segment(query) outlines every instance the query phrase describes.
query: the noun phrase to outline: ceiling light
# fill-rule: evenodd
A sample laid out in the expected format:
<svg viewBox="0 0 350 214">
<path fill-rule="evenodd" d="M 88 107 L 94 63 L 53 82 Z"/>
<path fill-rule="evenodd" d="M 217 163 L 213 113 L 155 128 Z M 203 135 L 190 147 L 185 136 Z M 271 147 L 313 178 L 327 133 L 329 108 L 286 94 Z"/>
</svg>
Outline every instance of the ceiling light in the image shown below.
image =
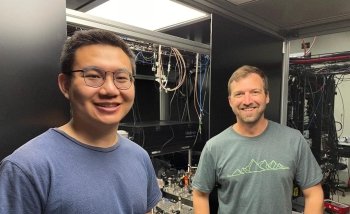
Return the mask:
<svg viewBox="0 0 350 214">
<path fill-rule="evenodd" d="M 206 14 L 202 12 L 183 5 L 170 0 L 126 0 L 110 0 L 86 12 L 88 14 L 111 20 L 150 30 L 155 30 L 174 25 L 206 16 Z"/>
</svg>

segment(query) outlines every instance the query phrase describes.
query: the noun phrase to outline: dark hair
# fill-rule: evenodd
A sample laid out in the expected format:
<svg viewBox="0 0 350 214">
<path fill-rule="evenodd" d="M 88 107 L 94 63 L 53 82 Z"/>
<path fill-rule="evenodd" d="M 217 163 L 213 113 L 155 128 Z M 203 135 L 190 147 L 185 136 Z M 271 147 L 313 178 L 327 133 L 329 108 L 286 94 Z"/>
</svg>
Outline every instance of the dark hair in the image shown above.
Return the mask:
<svg viewBox="0 0 350 214">
<path fill-rule="evenodd" d="M 132 71 L 133 76 L 136 74 L 135 55 L 126 43 L 115 34 L 111 32 L 105 30 L 97 29 L 91 29 L 89 30 L 84 30 L 76 31 L 73 36 L 67 39 L 63 47 L 60 60 L 61 72 L 64 73 L 70 73 L 75 59 L 75 52 L 82 46 L 98 44 L 109 45 L 121 48 L 124 52 L 129 58 L 131 63 Z"/>
<path fill-rule="evenodd" d="M 231 84 L 233 81 L 237 81 L 240 79 L 245 77 L 250 74 L 254 73 L 260 76 L 263 81 L 263 86 L 265 94 L 267 94 L 269 93 L 268 86 L 268 79 L 267 77 L 262 70 L 256 67 L 251 66 L 247 65 L 244 65 L 236 70 L 231 76 L 228 82 L 228 91 L 229 97 L 231 94 Z"/>
</svg>

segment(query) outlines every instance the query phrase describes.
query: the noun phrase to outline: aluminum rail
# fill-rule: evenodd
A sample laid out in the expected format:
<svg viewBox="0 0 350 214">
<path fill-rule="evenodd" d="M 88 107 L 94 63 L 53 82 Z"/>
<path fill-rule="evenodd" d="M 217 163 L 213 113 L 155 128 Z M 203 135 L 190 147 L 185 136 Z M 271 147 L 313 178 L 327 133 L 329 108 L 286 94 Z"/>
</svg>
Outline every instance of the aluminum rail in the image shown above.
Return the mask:
<svg viewBox="0 0 350 214">
<path fill-rule="evenodd" d="M 280 123 L 283 125 L 287 125 L 287 121 L 288 101 L 288 88 L 289 68 L 289 60 L 290 46 L 290 42 L 289 40 L 285 40 L 283 44 L 283 63 L 282 76 L 281 95 L 281 102 L 280 119 Z"/>
</svg>

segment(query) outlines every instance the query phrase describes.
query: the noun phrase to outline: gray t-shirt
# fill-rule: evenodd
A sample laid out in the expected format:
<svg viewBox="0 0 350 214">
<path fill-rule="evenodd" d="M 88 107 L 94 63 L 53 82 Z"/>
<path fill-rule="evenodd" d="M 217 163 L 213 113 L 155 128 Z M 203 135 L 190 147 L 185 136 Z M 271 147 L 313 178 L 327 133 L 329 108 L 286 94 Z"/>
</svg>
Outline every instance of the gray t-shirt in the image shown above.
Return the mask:
<svg viewBox="0 0 350 214">
<path fill-rule="evenodd" d="M 208 193 L 212 191 L 216 180 L 221 186 L 218 190 L 219 209 L 218 213 L 223 214 L 243 214 L 247 213 L 252 214 L 292 213 L 292 198 L 293 180 L 294 178 L 302 189 L 306 189 L 320 183 L 323 177 L 322 172 L 303 136 L 302 136 L 299 131 L 268 120 L 268 125 L 264 132 L 258 136 L 254 137 L 245 137 L 240 135 L 230 127 L 208 141 L 203 149 L 197 171 L 192 185 L 197 190 Z"/>
</svg>

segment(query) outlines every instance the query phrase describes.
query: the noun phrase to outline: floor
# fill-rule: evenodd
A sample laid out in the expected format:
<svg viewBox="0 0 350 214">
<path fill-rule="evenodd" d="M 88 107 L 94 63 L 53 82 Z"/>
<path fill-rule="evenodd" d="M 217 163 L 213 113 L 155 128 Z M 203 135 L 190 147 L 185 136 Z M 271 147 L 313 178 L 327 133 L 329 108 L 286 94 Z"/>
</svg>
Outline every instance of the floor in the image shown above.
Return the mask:
<svg viewBox="0 0 350 214">
<path fill-rule="evenodd" d="M 339 191 L 334 194 L 332 200 L 338 202 L 350 205 L 350 189 L 348 189 L 345 193 L 345 197 L 341 195 L 344 195 L 340 192 Z M 347 184 L 349 180 L 350 174 L 350 172 L 348 168 L 347 169 L 338 171 L 338 176 L 339 180 L 345 184 Z M 340 162 L 350 166 L 350 158 L 340 158 Z"/>
<path fill-rule="evenodd" d="M 332 201 L 341 203 L 342 204 L 346 205 L 350 205 L 350 192 L 345 192 L 345 196 L 341 196 L 343 195 L 342 192 L 338 192 L 332 196 Z M 293 201 L 293 210 L 292 214 L 302 214 L 304 209 L 304 199 L 301 197 L 298 198 L 294 200 Z M 329 212 L 326 210 L 325 209 L 324 214 L 328 214 L 331 212 Z M 344 205 L 340 205 L 338 206 L 342 206 Z"/>
<path fill-rule="evenodd" d="M 341 192 L 338 192 L 337 195 L 333 195 L 333 201 L 339 202 L 345 204 L 350 205 L 350 192 L 345 192 L 345 197 L 343 197 Z"/>
</svg>

